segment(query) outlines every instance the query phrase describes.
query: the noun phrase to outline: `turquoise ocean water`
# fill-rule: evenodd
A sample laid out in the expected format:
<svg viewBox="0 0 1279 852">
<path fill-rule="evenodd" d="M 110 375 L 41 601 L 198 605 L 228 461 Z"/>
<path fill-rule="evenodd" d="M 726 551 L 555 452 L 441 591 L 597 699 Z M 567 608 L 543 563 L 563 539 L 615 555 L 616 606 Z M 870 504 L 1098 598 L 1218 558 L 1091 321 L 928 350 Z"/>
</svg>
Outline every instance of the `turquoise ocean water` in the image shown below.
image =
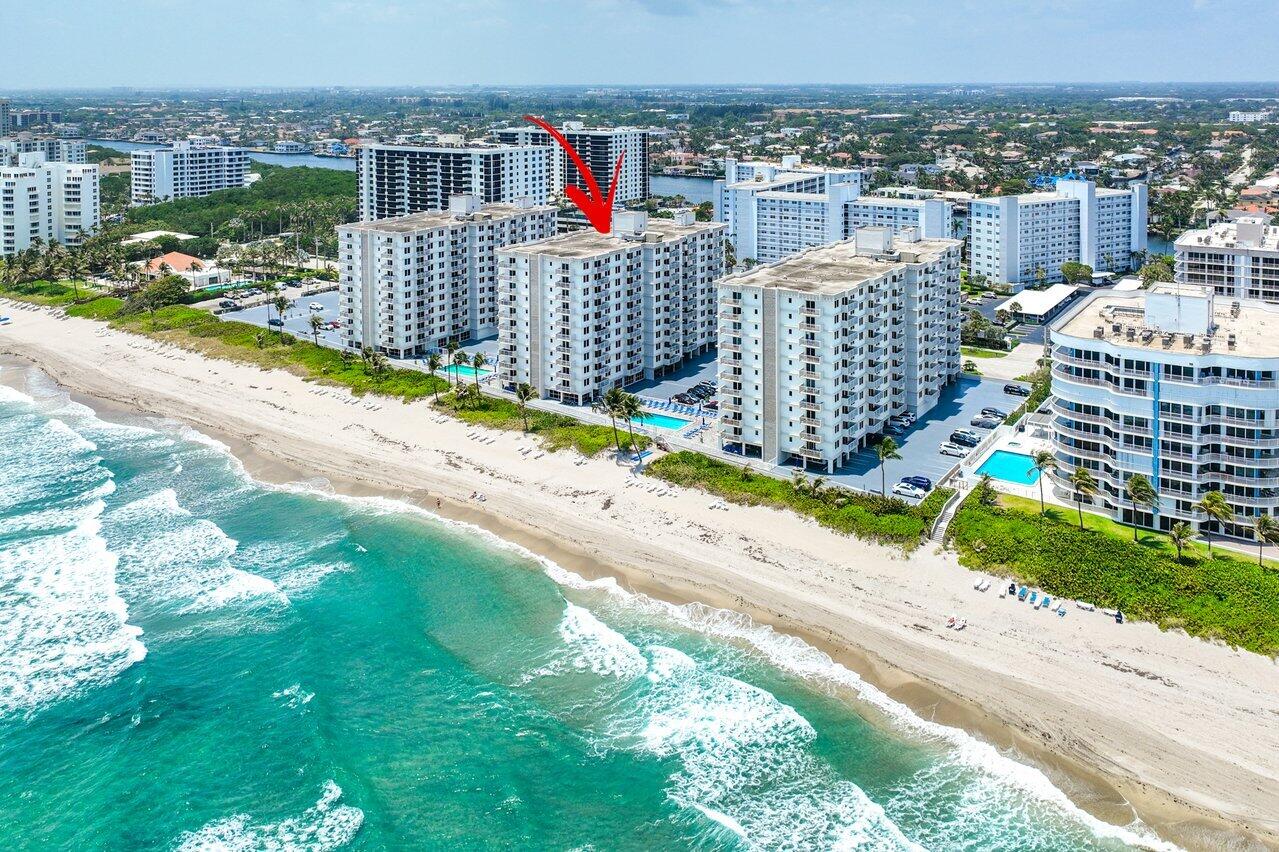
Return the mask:
<svg viewBox="0 0 1279 852">
<path fill-rule="evenodd" d="M 1110 827 L 1080 812 L 1043 774 L 958 731 L 921 720 L 809 647 L 724 611 L 669 605 L 625 593 L 610 582 L 588 582 L 478 531 L 387 500 L 335 498 L 318 483 L 271 487 L 251 480 L 225 448 L 177 425 L 149 419 L 108 422 L 40 378 L 27 395 L 0 385 L 0 845 L 7 849 L 1048 849 L 1120 848 L 1150 834 L 1141 826 Z"/>
</svg>

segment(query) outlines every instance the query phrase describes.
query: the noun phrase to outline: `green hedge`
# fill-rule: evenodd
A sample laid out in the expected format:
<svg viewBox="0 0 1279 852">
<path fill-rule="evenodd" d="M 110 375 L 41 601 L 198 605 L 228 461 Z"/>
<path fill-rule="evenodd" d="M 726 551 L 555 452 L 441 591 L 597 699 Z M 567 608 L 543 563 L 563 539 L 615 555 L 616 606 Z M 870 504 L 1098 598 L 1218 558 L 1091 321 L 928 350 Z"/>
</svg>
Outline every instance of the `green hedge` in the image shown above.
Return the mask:
<svg viewBox="0 0 1279 852">
<path fill-rule="evenodd" d="M 1156 623 L 1164 628 L 1180 627 L 1191 635 L 1222 640 L 1230 644 L 1268 655 L 1279 653 L 1279 572 L 1259 566 L 1255 562 L 1218 552 L 1211 558 L 1186 555 L 1181 562 L 1167 552 L 1096 530 L 1081 530 L 1066 520 L 1018 510 L 980 505 L 975 489 L 948 525 L 947 537 L 960 553 L 961 563 L 977 569 L 1009 572 L 1018 582 L 1036 585 L 1052 595 L 1095 603 L 1099 606 L 1122 609 L 1128 616 Z"/>
<path fill-rule="evenodd" d="M 648 466 L 647 473 L 678 485 L 697 488 L 742 505 L 762 505 L 791 510 L 815 519 L 823 525 L 842 533 L 883 543 L 897 545 L 908 551 L 918 546 L 927 534 L 952 491 L 938 488 L 914 508 L 903 500 L 826 486 L 815 496 L 807 489 L 797 490 L 793 482 L 755 473 L 743 478 L 742 468 L 690 451 L 681 451 L 664 456 Z"/>
</svg>

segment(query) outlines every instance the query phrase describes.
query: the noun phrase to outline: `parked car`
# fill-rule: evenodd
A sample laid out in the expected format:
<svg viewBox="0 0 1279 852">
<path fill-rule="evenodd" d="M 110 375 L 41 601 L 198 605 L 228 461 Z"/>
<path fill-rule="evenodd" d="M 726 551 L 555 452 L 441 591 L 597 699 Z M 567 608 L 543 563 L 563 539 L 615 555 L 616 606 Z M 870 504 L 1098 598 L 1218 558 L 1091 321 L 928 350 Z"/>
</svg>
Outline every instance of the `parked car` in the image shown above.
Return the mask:
<svg viewBox="0 0 1279 852">
<path fill-rule="evenodd" d="M 308 305 L 309 310 L 316 312 L 322 312 L 327 308 L 321 303 L 313 302 Z"/>
<path fill-rule="evenodd" d="M 219 307 L 230 310 L 237 309 L 239 308 L 238 303 L 230 299 L 223 299 L 218 302 Z"/>
<path fill-rule="evenodd" d="M 917 419 L 916 415 L 910 412 L 906 412 L 898 415 L 893 415 L 890 420 L 904 423 L 908 425 L 913 424 Z"/>
<path fill-rule="evenodd" d="M 985 416 L 977 416 L 970 421 L 970 425 L 982 429 L 993 429 L 1000 425 L 1002 421 L 996 418 Z"/>
<path fill-rule="evenodd" d="M 904 482 L 900 482 L 892 487 L 892 493 L 899 496 L 909 497 L 915 499 L 923 499 L 926 495 L 926 491 L 910 483 Z"/>
<path fill-rule="evenodd" d="M 981 410 L 981 414 L 985 416 L 997 418 L 1001 420 L 1005 419 L 1009 416 L 1008 412 L 1002 410 L 994 407 L 986 407 Z"/>
<path fill-rule="evenodd" d="M 952 442 L 944 442 L 939 446 L 939 450 L 942 455 L 963 458 L 967 456 L 970 451 L 968 448 Z"/>
<path fill-rule="evenodd" d="M 970 448 L 976 447 L 980 443 L 980 439 L 967 432 L 956 431 L 951 433 L 949 437 L 950 442 L 959 445 Z"/>
<path fill-rule="evenodd" d="M 1010 383 L 1005 385 L 1003 389 L 1006 394 L 1028 397 L 1031 393 L 1030 389 L 1018 384 L 1014 384 Z"/>
<path fill-rule="evenodd" d="M 891 435 L 901 435 L 906 431 L 905 427 L 901 425 L 890 421 L 883 429 L 884 433 Z"/>
<path fill-rule="evenodd" d="M 685 405 L 696 405 L 698 401 L 697 399 L 685 393 L 681 393 L 673 396 L 672 399 L 676 402 Z"/>
<path fill-rule="evenodd" d="M 918 475 L 902 477 L 900 481 L 911 484 L 926 491 L 933 487 L 933 483 L 931 479 L 927 477 Z"/>
<path fill-rule="evenodd" d="M 283 328 L 284 323 L 281 319 L 277 318 L 271 318 L 267 321 L 269 326 Z"/>
</svg>

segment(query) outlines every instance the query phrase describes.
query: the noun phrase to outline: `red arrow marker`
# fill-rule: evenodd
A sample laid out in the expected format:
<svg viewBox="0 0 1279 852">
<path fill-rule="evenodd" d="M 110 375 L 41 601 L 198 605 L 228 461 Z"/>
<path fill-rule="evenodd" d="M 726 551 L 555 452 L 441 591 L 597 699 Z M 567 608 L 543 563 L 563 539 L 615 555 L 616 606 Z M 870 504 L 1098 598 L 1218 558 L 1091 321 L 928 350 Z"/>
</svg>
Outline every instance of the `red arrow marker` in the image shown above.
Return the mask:
<svg viewBox="0 0 1279 852">
<path fill-rule="evenodd" d="M 565 194 L 583 213 L 599 233 L 610 234 L 615 192 L 625 151 L 620 154 L 615 165 L 609 187 L 607 198 L 602 198 L 599 186 L 592 172 L 587 166 L 578 153 L 562 134 L 544 120 L 530 115 L 524 115 L 525 120 L 533 123 L 550 134 L 555 141 L 565 150 L 586 182 L 589 194 L 575 185 L 566 185 Z"/>
</svg>

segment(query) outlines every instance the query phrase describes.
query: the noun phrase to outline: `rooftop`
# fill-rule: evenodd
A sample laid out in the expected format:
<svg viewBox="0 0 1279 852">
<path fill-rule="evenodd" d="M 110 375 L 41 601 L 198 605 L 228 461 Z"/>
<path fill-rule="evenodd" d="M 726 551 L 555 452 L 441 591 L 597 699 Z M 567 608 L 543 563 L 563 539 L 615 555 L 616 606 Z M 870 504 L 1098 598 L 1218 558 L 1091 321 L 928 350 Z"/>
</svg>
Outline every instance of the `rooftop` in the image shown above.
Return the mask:
<svg viewBox="0 0 1279 852">
<path fill-rule="evenodd" d="M 1279 306 L 1255 300 L 1229 300 L 1223 297 L 1211 298 L 1206 288 L 1197 285 L 1162 282 L 1147 290 L 1120 292 L 1109 290 L 1096 293 L 1054 326 L 1054 333 L 1080 338 L 1103 340 L 1128 348 L 1184 355 L 1226 355 L 1249 358 L 1279 358 Z M 1188 316 L 1203 309 L 1209 318 L 1208 332 L 1195 334 L 1168 331 L 1169 325 L 1156 325 L 1150 322 L 1147 301 L 1152 297 L 1164 297 L 1165 305 L 1180 314 L 1183 310 L 1181 302 L 1186 301 L 1184 312 Z"/>
<path fill-rule="evenodd" d="M 630 238 L 622 236 L 620 223 L 608 234 L 603 234 L 593 229 L 585 229 L 525 244 L 508 247 L 504 250 L 547 255 L 563 258 L 578 258 L 609 254 L 647 243 L 656 243 L 713 230 L 722 230 L 727 226 L 714 222 L 695 222 L 691 224 L 680 224 L 671 219 L 649 218 L 643 228 L 642 240 L 638 237 Z"/>
<path fill-rule="evenodd" d="M 482 206 L 477 212 L 459 215 L 449 211 L 427 211 L 379 220 L 350 223 L 338 226 L 342 231 L 405 233 L 446 227 L 466 222 L 499 220 L 522 215 L 555 211 L 556 207 L 545 205 L 522 205 L 509 203 L 491 203 Z"/>
<path fill-rule="evenodd" d="M 1279 228 L 1261 222 L 1255 221 L 1255 217 L 1245 217 L 1241 229 L 1239 221 L 1220 223 L 1207 229 L 1189 230 L 1176 239 L 1175 246 L 1180 249 L 1187 250 L 1199 246 L 1222 249 L 1248 247 L 1274 251 L 1279 249 Z"/>
<path fill-rule="evenodd" d="M 866 281 L 903 268 L 908 264 L 932 262 L 940 258 L 947 250 L 959 245 L 959 241 L 943 239 L 926 239 L 910 242 L 899 239 L 892 239 L 892 254 L 877 256 L 859 252 L 855 238 L 832 244 L 810 248 L 795 255 L 767 265 L 757 266 L 747 271 L 734 274 L 723 280 L 733 286 L 776 288 L 808 293 L 832 295 L 843 293 Z"/>
<path fill-rule="evenodd" d="M 1035 290 L 1027 289 L 1010 297 L 997 306 L 997 310 L 1013 312 L 1012 305 L 1016 304 L 1020 306 L 1017 312 L 1027 315 L 1043 316 L 1064 301 L 1072 297 L 1079 288 L 1075 286 L 1064 284 L 1055 284 L 1045 290 Z"/>
</svg>

